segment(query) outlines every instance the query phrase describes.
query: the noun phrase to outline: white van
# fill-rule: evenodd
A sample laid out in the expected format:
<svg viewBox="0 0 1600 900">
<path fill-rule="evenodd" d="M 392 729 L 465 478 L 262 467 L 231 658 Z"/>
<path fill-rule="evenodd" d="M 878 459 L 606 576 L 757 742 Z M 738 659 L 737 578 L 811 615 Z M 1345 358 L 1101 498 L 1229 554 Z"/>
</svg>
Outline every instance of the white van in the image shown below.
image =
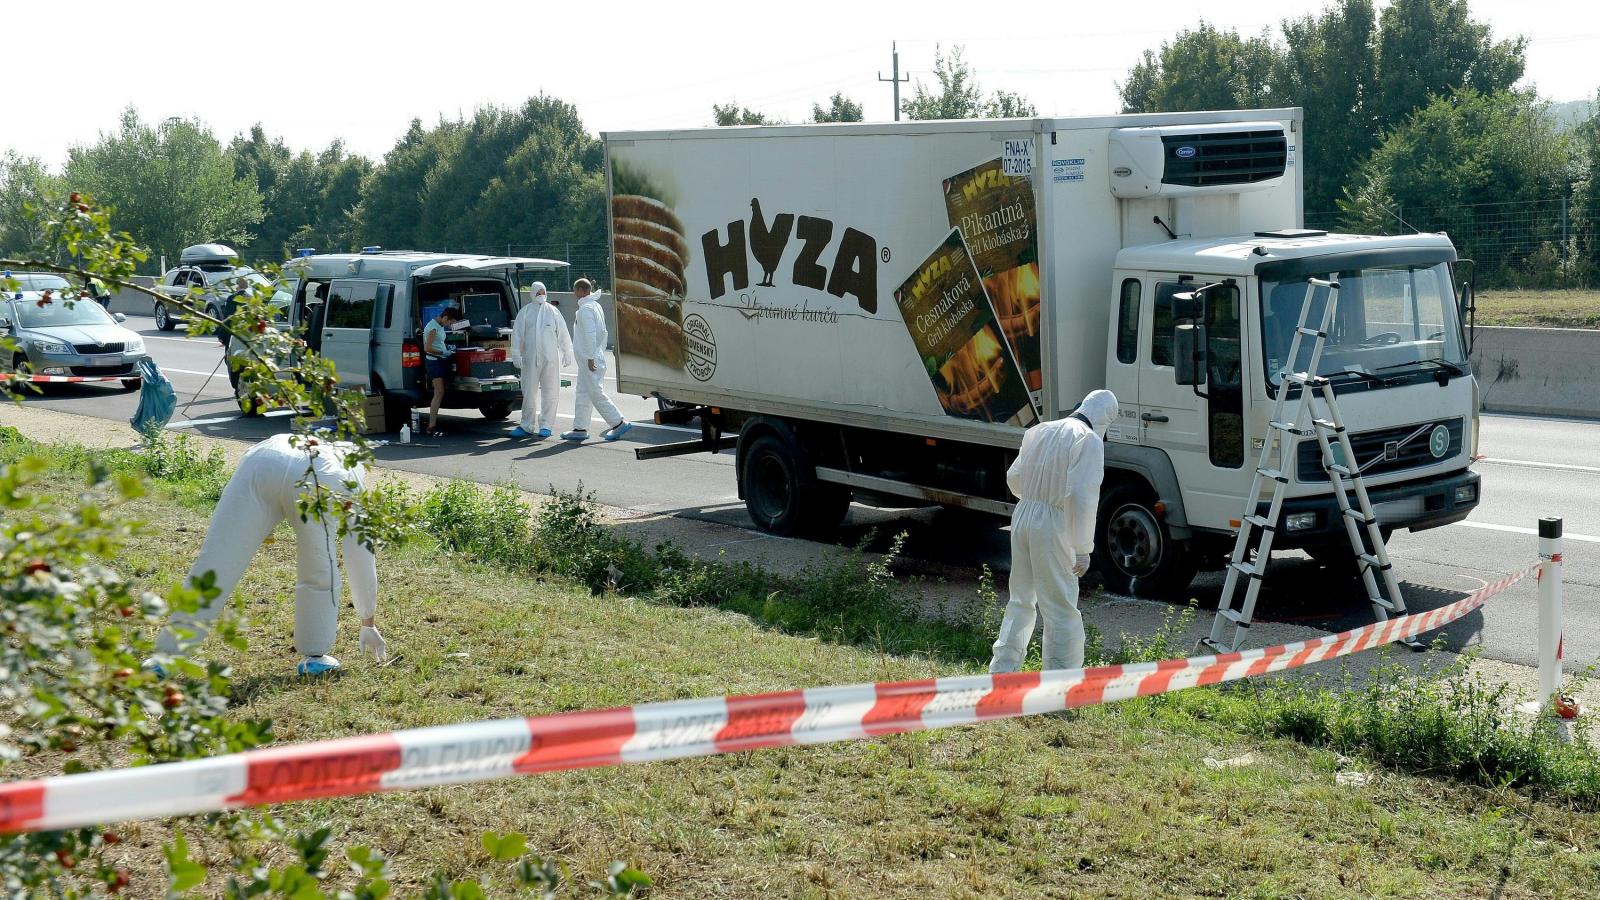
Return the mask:
<svg viewBox="0 0 1600 900">
<path fill-rule="evenodd" d="M 284 310 L 282 327 L 303 329 L 308 346 L 334 362 L 342 386 L 360 388 L 383 397 L 389 426 L 397 429 L 412 408 L 427 405 L 431 398 L 425 383 L 421 347 L 423 326 L 446 304 L 464 308 L 469 326 L 460 333 L 460 341 L 507 341 L 516 312 L 519 283 L 568 266 L 564 261 L 370 249 L 360 253 L 308 255 L 285 263 L 273 303 Z M 494 379 L 493 384 L 455 378 L 441 405 L 447 409 L 475 409 L 492 421 L 506 418 L 521 402 L 520 386 L 515 379 Z M 230 374 L 237 397 L 240 387 L 236 373 Z"/>
</svg>

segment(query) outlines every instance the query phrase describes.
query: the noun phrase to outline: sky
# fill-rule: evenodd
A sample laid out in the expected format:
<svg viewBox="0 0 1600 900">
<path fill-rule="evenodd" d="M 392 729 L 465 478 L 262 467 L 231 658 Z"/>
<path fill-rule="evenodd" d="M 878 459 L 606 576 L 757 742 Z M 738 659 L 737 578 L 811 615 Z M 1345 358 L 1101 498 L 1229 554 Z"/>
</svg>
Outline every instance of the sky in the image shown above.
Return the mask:
<svg viewBox="0 0 1600 900">
<path fill-rule="evenodd" d="M 937 1 L 890 4 L 812 0 L 804 2 L 545 2 L 282 0 L 271 2 L 12 2 L 6 3 L 4 30 L 27 40 L 0 39 L 0 57 L 9 71 L 1 90 L 0 145 L 58 166 L 71 146 L 91 143 L 132 104 L 148 122 L 175 116 L 201 119 L 224 141 L 258 123 L 296 149 L 319 149 L 340 138 L 351 151 L 380 159 L 416 117 L 428 124 L 488 105 L 515 105 L 541 91 L 575 104 L 591 132 L 710 125 L 712 104 L 733 102 L 791 121 L 805 121 L 813 104 L 839 91 L 862 103 L 869 121 L 891 118 L 890 46 L 899 45 L 901 70 L 915 81 L 929 82 L 936 44 L 962 44 L 983 88 L 1021 92 L 1046 116 L 1116 112 L 1116 84 L 1142 53 L 1200 19 L 1255 35 L 1286 17 L 1318 12 L 1328 0 L 1231 0 L 1032 4 Z M 1555 101 L 1592 98 L 1600 84 L 1600 7 L 1592 0 L 1473 0 L 1472 12 L 1499 36 L 1528 36 L 1526 82 Z"/>
</svg>

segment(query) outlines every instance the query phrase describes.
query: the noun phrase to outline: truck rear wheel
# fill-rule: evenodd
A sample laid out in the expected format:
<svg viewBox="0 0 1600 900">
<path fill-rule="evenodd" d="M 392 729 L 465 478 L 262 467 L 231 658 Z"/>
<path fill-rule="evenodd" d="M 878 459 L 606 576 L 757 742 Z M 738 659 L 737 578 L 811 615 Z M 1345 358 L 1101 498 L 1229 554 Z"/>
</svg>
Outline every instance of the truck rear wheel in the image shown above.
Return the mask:
<svg viewBox="0 0 1600 900">
<path fill-rule="evenodd" d="M 770 434 L 757 437 L 745 455 L 742 470 L 742 487 L 747 509 L 752 519 L 763 530 L 785 536 L 826 532 L 838 526 L 847 512 L 850 500 L 850 490 L 841 486 L 818 482 L 808 464 L 801 461 L 799 452 L 790 443 L 775 435 Z"/>
<path fill-rule="evenodd" d="M 1097 517 L 1094 565 L 1104 578 L 1109 589 L 1115 592 L 1150 598 L 1169 598 L 1183 591 L 1195 576 L 1198 566 L 1186 543 L 1174 539 L 1163 517 L 1156 513 L 1154 495 L 1141 485 L 1124 483 L 1112 486 L 1103 496 Z"/>
<path fill-rule="evenodd" d="M 506 419 L 511 413 L 513 406 L 512 401 L 494 401 L 480 405 L 479 410 L 482 416 L 489 421 L 500 421 Z"/>
</svg>

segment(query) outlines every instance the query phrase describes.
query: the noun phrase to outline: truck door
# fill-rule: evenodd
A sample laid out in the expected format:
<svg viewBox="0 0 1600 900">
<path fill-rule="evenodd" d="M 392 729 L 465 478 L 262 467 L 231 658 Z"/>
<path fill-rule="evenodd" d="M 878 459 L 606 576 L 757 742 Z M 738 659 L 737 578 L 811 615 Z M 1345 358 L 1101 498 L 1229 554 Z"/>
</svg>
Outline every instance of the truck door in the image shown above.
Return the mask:
<svg viewBox="0 0 1600 900">
<path fill-rule="evenodd" d="M 334 362 L 340 383 L 346 385 L 366 386 L 369 382 L 378 284 L 374 282 L 336 281 L 330 287 L 322 327 L 322 355 Z"/>
<path fill-rule="evenodd" d="M 1207 364 L 1206 383 L 1196 388 L 1176 383 L 1173 362 L 1174 330 L 1173 295 L 1206 284 L 1206 278 L 1179 281 L 1175 274 L 1154 274 L 1147 277 L 1144 338 L 1140 343 L 1139 380 L 1139 420 L 1144 444 L 1166 449 L 1179 475 L 1191 523 L 1216 527 L 1238 517 L 1242 485 L 1236 484 L 1244 466 L 1246 439 L 1242 415 L 1243 357 L 1240 337 L 1241 291 L 1235 286 L 1218 287 L 1206 293 Z"/>
</svg>

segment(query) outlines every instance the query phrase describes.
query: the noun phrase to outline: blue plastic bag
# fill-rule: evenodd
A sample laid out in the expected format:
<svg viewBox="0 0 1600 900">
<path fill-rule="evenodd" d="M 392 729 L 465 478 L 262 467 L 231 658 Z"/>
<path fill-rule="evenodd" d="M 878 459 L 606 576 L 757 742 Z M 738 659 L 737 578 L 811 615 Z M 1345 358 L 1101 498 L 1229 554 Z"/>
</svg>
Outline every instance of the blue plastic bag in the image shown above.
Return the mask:
<svg viewBox="0 0 1600 900">
<path fill-rule="evenodd" d="M 142 381 L 139 404 L 130 422 L 133 428 L 141 434 L 164 429 L 173 416 L 176 408 L 176 393 L 170 382 L 160 371 L 152 359 L 147 358 L 139 362 L 138 367 Z"/>
</svg>

